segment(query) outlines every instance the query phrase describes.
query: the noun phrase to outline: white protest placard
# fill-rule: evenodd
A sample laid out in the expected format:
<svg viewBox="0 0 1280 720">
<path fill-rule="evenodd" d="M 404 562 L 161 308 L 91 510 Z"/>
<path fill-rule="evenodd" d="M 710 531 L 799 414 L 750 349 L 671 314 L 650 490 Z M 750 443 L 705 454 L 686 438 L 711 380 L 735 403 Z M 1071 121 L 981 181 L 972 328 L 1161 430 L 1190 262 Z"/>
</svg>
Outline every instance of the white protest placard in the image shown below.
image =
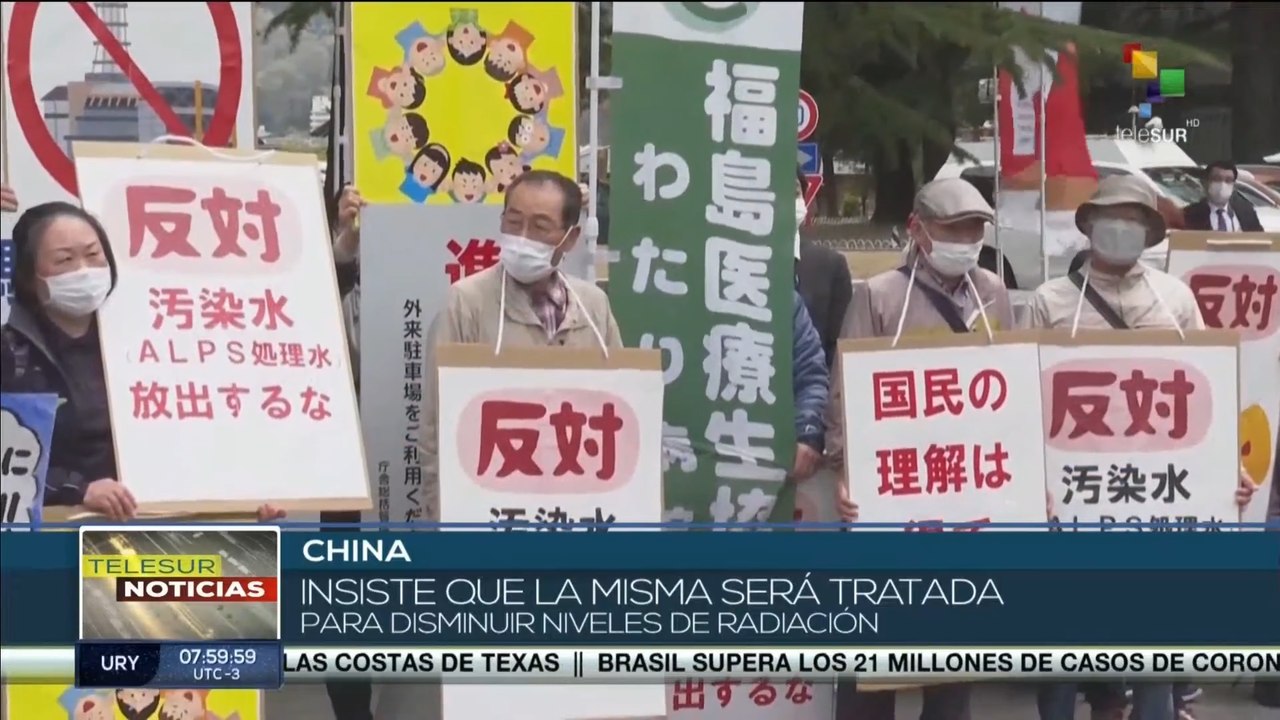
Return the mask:
<svg viewBox="0 0 1280 720">
<path fill-rule="evenodd" d="M 1045 410 L 1046 475 L 1053 499 L 1054 513 L 1061 522 L 1171 524 L 1237 522 L 1239 512 L 1234 498 L 1238 483 L 1238 340 L 1235 332 L 1219 330 L 1178 332 L 1161 330 L 1095 331 L 1055 331 L 1043 333 L 1040 352 Z"/>
<path fill-rule="evenodd" d="M 992 341 L 982 334 L 904 337 L 896 345 L 888 338 L 840 342 L 843 409 L 846 437 L 845 464 L 852 497 L 859 505 L 861 521 L 912 524 L 911 529 L 930 530 L 942 523 L 965 523 L 961 530 L 977 530 L 991 522 L 1042 522 L 1046 521 L 1040 387 L 1036 332 L 1001 333 Z"/>
<path fill-rule="evenodd" d="M 489 346 L 451 345 L 437 348 L 439 465 L 441 520 L 445 522 L 494 522 L 516 530 L 570 530 L 576 524 L 662 521 L 662 420 L 663 382 L 659 350 L 611 349 L 607 359 L 599 349 L 508 348 L 497 356 Z"/>
<path fill-rule="evenodd" d="M 817 683 L 797 678 L 783 682 L 764 680 L 683 680 L 667 685 L 667 720 L 831 720 L 834 716 L 835 693 L 834 685 Z"/>
<path fill-rule="evenodd" d="M 504 348 L 500 356 L 486 345 L 448 345 L 435 348 L 440 521 L 494 524 L 494 530 L 531 531 L 573 530 L 576 525 L 604 530 L 612 522 L 659 522 L 662 518 L 662 415 L 663 383 L 660 351 L 610 348 L 607 359 L 600 349 Z M 513 686 L 445 684 L 440 690 L 443 718 L 508 717 L 515 707 L 526 720 L 564 720 L 658 716 L 664 711 L 662 686 Z"/>
<path fill-rule="evenodd" d="M 365 462 L 323 202 L 311 155 L 210 150 L 199 147 L 78 143 L 73 148 L 84 207 L 103 221 L 119 268 L 119 283 L 98 316 L 119 474 L 145 511 L 243 512 L 265 503 L 296 510 L 364 509 L 370 506 Z"/>
<path fill-rule="evenodd" d="M 1195 295 L 1207 327 L 1238 331 L 1240 338 L 1240 456 L 1243 471 L 1257 489 L 1242 518 L 1245 522 L 1262 522 L 1266 519 L 1267 501 L 1271 492 L 1280 408 L 1280 264 L 1280 234 L 1240 233 L 1226 235 L 1205 232 L 1177 232 L 1170 237 L 1169 272 L 1187 283 Z"/>
</svg>

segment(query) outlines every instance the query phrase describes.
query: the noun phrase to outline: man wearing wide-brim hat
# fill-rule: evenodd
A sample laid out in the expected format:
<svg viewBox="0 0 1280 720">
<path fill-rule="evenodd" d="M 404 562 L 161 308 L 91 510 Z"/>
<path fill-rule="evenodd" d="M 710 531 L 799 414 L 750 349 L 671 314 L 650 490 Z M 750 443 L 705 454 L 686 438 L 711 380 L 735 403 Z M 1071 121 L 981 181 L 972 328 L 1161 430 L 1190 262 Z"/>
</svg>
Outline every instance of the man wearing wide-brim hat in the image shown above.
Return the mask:
<svg viewBox="0 0 1280 720">
<path fill-rule="evenodd" d="M 1204 323 L 1193 293 L 1182 280 L 1138 262 L 1144 250 L 1163 242 L 1167 225 L 1158 210 L 1155 191 L 1137 177 L 1113 176 L 1102 180 L 1095 195 L 1077 210 L 1076 225 L 1089 240 L 1088 260 L 1080 270 L 1065 277 L 1050 280 L 1037 289 L 1033 306 L 1033 322 L 1037 327 L 1093 329 L 1204 329 Z M 1079 303 L 1082 292 L 1086 292 L 1086 302 Z"/>
<path fill-rule="evenodd" d="M 1144 266 L 1139 260 L 1144 250 L 1163 241 L 1167 226 L 1158 209 L 1155 191 L 1134 176 L 1112 176 L 1102 180 L 1095 195 L 1077 210 L 1076 225 L 1089 239 L 1089 254 L 1083 266 L 1067 276 L 1048 281 L 1036 290 L 1033 306 L 1033 322 L 1036 327 L 1076 329 L 1165 329 L 1196 330 L 1206 327 L 1193 293 L 1184 282 L 1162 271 Z M 1174 687 L 1166 683 L 1134 684 L 1131 720 L 1172 720 L 1175 716 Z M 1042 687 L 1038 700 L 1041 720 L 1070 720 L 1075 717 L 1076 683 L 1058 683 Z M 1092 701 L 1094 717 L 1122 716 L 1124 704 L 1123 694 L 1099 692 Z M 1250 502 L 1255 486 L 1242 471 L 1236 499 L 1242 508 Z M 1050 515 L 1054 514 L 1050 497 Z"/>
</svg>

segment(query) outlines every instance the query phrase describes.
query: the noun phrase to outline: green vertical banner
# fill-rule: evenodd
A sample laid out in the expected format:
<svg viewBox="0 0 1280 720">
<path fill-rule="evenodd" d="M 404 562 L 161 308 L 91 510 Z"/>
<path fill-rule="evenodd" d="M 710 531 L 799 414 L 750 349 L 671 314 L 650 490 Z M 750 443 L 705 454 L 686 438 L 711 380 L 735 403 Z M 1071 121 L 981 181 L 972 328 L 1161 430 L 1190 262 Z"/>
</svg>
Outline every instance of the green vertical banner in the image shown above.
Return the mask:
<svg viewBox="0 0 1280 720">
<path fill-rule="evenodd" d="M 791 515 L 790 500 L 779 501 L 795 452 L 792 359 L 794 200 L 797 159 L 796 127 L 803 2 L 663 3 L 615 3 L 613 30 L 613 71 L 624 83 L 611 97 L 613 126 L 610 247 L 619 256 L 609 272 L 611 302 L 628 346 L 663 349 L 666 385 L 664 428 L 666 518 L 673 521 L 752 522 Z"/>
</svg>

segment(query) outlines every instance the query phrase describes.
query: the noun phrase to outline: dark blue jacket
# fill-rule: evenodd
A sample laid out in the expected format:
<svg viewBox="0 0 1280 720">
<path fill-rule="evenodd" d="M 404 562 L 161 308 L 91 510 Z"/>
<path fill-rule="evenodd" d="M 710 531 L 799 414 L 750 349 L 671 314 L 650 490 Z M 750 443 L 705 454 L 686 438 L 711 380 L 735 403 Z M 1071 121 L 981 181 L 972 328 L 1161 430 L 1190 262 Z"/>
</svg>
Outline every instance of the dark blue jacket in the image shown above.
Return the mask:
<svg viewBox="0 0 1280 720">
<path fill-rule="evenodd" d="M 804 443 L 822 452 L 825 430 L 823 419 L 829 396 L 829 374 L 821 338 L 814 326 L 801 295 L 793 291 L 794 298 L 793 321 L 793 361 L 792 370 L 796 433 L 797 442 Z"/>
<path fill-rule="evenodd" d="M 57 410 L 46 478 L 44 505 L 79 505 L 83 500 L 84 490 L 89 483 L 104 478 L 118 478 L 107 396 L 96 329 L 84 337 L 72 340 L 64 336 L 21 304 L 11 306 L 9 321 L 0 332 L 0 392 L 57 394 L 63 401 Z"/>
</svg>

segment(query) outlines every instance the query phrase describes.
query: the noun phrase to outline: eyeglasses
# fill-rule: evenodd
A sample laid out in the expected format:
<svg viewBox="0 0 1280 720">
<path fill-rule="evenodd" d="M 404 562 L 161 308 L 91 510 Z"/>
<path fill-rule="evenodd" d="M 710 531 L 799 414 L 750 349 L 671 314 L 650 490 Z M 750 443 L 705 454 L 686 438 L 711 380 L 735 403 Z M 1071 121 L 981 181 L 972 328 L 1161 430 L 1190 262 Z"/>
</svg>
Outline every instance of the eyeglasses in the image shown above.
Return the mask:
<svg viewBox="0 0 1280 720">
<path fill-rule="evenodd" d="M 559 223 L 542 216 L 535 217 L 528 221 L 522 216 L 509 210 L 502 213 L 500 223 L 500 228 L 503 233 L 510 234 L 529 234 L 549 238 L 556 235 L 563 234 L 564 230 Z"/>
</svg>

